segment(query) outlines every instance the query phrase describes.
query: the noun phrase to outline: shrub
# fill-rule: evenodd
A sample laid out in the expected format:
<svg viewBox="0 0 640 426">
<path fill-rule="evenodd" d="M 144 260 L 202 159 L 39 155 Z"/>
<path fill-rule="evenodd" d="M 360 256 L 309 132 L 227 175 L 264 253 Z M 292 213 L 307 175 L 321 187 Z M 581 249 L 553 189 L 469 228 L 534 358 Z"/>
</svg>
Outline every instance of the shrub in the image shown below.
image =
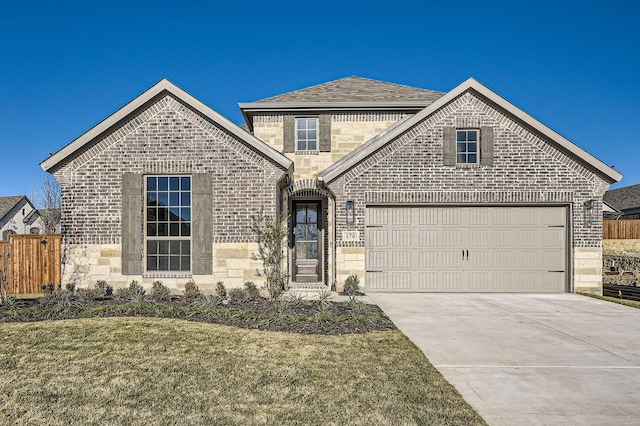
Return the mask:
<svg viewBox="0 0 640 426">
<path fill-rule="evenodd" d="M 192 302 L 202 296 L 202 294 L 199 289 L 195 282 L 193 280 L 189 280 L 185 285 L 184 294 L 185 298 L 188 302 Z"/>
<path fill-rule="evenodd" d="M 215 294 L 222 300 L 226 299 L 227 295 L 227 291 L 222 281 L 217 281 L 216 286 Z"/>
<path fill-rule="evenodd" d="M 191 305 L 196 308 L 202 309 L 203 308 L 211 308 L 216 307 L 222 304 L 222 300 L 216 295 L 209 295 L 211 294 L 204 295 L 198 292 L 198 296 L 191 300 Z"/>
<path fill-rule="evenodd" d="M 150 296 L 152 300 L 159 301 L 169 301 L 171 297 L 171 293 L 169 288 L 160 281 L 154 281 L 150 292 Z"/>
<path fill-rule="evenodd" d="M 259 258 L 262 262 L 262 274 L 265 279 L 265 289 L 268 293 L 271 300 L 276 300 L 287 288 L 288 274 L 283 267 L 285 260 L 285 242 L 288 235 L 288 231 L 285 217 L 280 217 L 274 218 L 264 214 L 262 209 L 259 214 L 251 216 L 251 229 L 255 233 L 258 245 L 259 254 Z"/>
<path fill-rule="evenodd" d="M 249 299 L 249 297 L 248 293 L 245 289 L 241 288 L 233 288 L 228 291 L 228 298 L 233 302 L 243 302 Z"/>
<path fill-rule="evenodd" d="M 69 281 L 65 286 L 65 290 L 71 293 L 75 293 L 76 287 L 76 286 L 75 282 L 73 282 Z"/>
<path fill-rule="evenodd" d="M 139 302 L 144 300 L 146 291 L 144 290 L 143 286 L 139 284 L 137 280 L 133 280 L 130 284 L 128 288 L 121 288 L 117 289 L 116 294 L 117 299 L 123 302 Z"/>
<path fill-rule="evenodd" d="M 107 285 L 106 281 L 102 280 L 97 280 L 95 284 L 94 285 L 94 289 L 95 289 L 98 296 L 99 297 L 106 295 L 106 291 Z"/>
<path fill-rule="evenodd" d="M 260 292 L 255 283 L 251 281 L 248 281 L 244 283 L 244 289 L 245 289 L 247 293 L 248 299 L 256 299 L 260 297 Z"/>
<path fill-rule="evenodd" d="M 353 296 L 357 295 L 359 293 L 360 289 L 359 285 L 360 281 L 359 277 L 356 275 L 349 275 L 345 281 L 344 287 L 343 291 L 348 295 Z"/>
</svg>

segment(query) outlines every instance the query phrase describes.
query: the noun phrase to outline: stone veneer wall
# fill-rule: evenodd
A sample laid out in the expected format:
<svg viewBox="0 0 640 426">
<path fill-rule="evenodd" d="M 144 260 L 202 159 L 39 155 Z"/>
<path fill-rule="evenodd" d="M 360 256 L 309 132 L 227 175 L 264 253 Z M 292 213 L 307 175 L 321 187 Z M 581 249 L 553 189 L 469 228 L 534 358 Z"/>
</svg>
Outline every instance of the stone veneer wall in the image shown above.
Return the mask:
<svg viewBox="0 0 640 426">
<path fill-rule="evenodd" d="M 284 153 L 287 157 L 294 161 L 294 179 L 297 180 L 316 177 L 318 173 L 342 158 L 362 144 L 409 115 L 405 113 L 333 113 L 331 123 L 331 152 L 320 152 L 313 154 Z M 258 138 L 278 151 L 283 152 L 283 137 L 284 128 L 282 115 L 263 115 L 254 117 L 254 135 Z"/>
<path fill-rule="evenodd" d="M 207 288 L 220 279 L 227 285 L 241 285 L 244 280 L 260 281 L 255 275 L 256 264 L 251 259 L 251 253 L 257 251 L 250 225 L 250 216 L 263 208 L 266 214 L 275 214 L 278 197 L 278 186 L 286 171 L 224 129 L 170 95 L 165 94 L 156 99 L 110 133 L 100 137 L 93 146 L 75 156 L 53 174 L 62 186 L 62 227 L 64 256 L 64 277 L 82 286 L 92 285 L 99 278 L 113 285 L 125 285 L 134 278 L 146 285 L 157 279 L 178 290 L 192 277 L 200 287 Z M 175 174 L 210 173 L 213 181 L 213 275 L 167 274 L 137 276 L 121 274 L 121 191 L 122 175 L 126 172 L 145 174 Z"/>
<path fill-rule="evenodd" d="M 385 204 L 423 204 L 427 205 L 458 204 L 526 204 L 557 203 L 571 205 L 572 219 L 573 284 L 576 291 L 601 292 L 602 274 L 601 239 L 602 233 L 602 197 L 609 185 L 606 181 L 569 157 L 542 138 L 510 118 L 502 111 L 470 92 L 466 92 L 333 181 L 328 185 L 336 197 L 336 206 L 344 206 L 347 199 L 355 200 L 356 209 L 356 226 L 347 227 L 344 208 L 337 208 L 337 274 L 339 278 L 357 272 L 366 289 L 364 253 L 364 218 L 366 205 Z M 477 128 L 490 125 L 494 130 L 494 164 L 490 166 L 443 166 L 443 130 L 445 126 Z M 346 242 L 341 239 L 342 231 L 357 230 L 360 234 L 360 242 Z M 584 204 L 589 199 L 597 200 L 592 223 L 587 220 Z M 342 285 L 344 280 L 338 279 L 338 286 Z"/>
</svg>

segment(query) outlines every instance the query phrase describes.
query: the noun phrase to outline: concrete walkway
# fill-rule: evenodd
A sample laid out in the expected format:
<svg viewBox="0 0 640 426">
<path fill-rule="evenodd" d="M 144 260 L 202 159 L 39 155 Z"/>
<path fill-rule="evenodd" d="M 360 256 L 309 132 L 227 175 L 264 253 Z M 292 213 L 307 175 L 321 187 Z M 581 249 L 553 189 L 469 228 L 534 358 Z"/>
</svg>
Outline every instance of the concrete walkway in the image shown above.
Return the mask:
<svg viewBox="0 0 640 426">
<path fill-rule="evenodd" d="M 394 322 L 426 355 L 431 362 L 477 411 L 491 425 L 640 425 L 640 310 L 573 294 L 546 295 L 538 294 L 395 294 L 368 293 L 369 298 L 381 307 Z"/>
</svg>

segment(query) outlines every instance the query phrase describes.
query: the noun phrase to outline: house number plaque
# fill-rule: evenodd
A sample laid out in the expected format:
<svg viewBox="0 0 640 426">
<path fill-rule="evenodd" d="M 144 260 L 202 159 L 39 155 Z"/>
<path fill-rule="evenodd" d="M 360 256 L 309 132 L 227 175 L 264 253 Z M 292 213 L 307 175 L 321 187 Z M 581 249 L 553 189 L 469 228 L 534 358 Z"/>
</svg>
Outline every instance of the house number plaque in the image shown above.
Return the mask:
<svg viewBox="0 0 640 426">
<path fill-rule="evenodd" d="M 345 242 L 355 242 L 360 241 L 360 235 L 359 231 L 343 231 L 342 234 L 342 241 Z"/>
</svg>

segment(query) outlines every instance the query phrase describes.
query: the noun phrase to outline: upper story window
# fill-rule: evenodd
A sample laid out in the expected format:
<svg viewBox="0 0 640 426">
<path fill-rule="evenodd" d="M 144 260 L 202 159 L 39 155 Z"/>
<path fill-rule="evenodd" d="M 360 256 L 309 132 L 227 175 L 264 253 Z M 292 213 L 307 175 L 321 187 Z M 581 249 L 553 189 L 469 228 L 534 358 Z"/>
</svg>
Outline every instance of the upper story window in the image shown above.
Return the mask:
<svg viewBox="0 0 640 426">
<path fill-rule="evenodd" d="M 317 151 L 318 147 L 318 118 L 295 118 L 296 150 L 299 151 Z"/>
<path fill-rule="evenodd" d="M 469 129 L 465 130 L 456 130 L 456 160 L 457 164 L 478 164 L 478 135 L 479 131 L 476 129 Z"/>
<path fill-rule="evenodd" d="M 145 254 L 147 271 L 191 271 L 191 176 L 147 176 L 145 180 Z"/>
</svg>

